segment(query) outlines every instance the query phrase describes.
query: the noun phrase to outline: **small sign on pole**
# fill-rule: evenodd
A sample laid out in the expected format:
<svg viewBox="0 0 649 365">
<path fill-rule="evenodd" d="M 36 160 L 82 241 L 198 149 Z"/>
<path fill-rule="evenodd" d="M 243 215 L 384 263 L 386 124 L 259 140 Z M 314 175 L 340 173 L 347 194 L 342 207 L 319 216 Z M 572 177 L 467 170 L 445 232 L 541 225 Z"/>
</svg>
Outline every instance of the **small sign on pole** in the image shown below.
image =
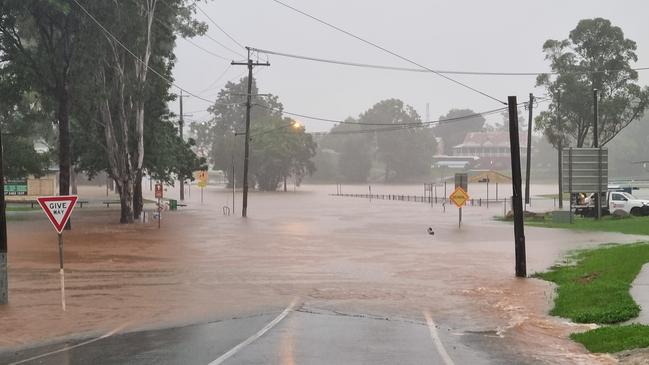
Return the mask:
<svg viewBox="0 0 649 365">
<path fill-rule="evenodd" d="M 163 197 L 163 185 L 160 183 L 156 183 L 155 186 L 155 197 L 158 201 L 157 200 L 158 212 L 158 228 L 160 228 L 161 224 L 161 219 L 162 207 L 161 200 Z"/>
<path fill-rule="evenodd" d="M 469 198 L 468 193 L 468 173 L 455 173 L 455 189 L 451 195 L 449 199 L 454 202 L 459 209 L 459 220 L 458 227 L 461 228 L 462 216 L 462 208 L 466 203 Z"/>
<path fill-rule="evenodd" d="M 459 227 L 461 227 L 462 217 L 462 207 L 465 205 L 469 198 L 468 194 L 461 186 L 457 186 L 453 193 L 449 196 L 449 200 L 453 202 L 459 209 Z"/>
<path fill-rule="evenodd" d="M 162 199 L 163 197 L 163 185 L 159 183 L 156 183 L 155 186 L 155 198 L 158 199 Z"/>
<path fill-rule="evenodd" d="M 203 202 L 203 189 L 207 186 L 208 180 L 208 174 L 207 170 L 201 170 L 196 172 L 196 177 L 198 181 L 197 184 L 201 189 L 201 205 Z"/>
<path fill-rule="evenodd" d="M 66 311 L 65 294 L 64 267 L 63 242 L 63 230 L 69 219 L 78 199 L 78 196 L 50 196 L 46 197 L 39 197 L 36 199 L 54 227 L 58 234 L 59 255 L 60 267 L 61 295 L 62 310 Z"/>
</svg>

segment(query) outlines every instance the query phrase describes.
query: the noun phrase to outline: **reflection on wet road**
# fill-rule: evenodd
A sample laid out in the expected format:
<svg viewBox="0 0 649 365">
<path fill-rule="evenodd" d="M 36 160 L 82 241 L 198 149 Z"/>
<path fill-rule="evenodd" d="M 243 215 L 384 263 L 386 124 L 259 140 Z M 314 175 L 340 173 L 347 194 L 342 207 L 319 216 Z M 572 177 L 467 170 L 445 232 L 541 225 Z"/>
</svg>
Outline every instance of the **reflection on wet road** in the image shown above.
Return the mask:
<svg viewBox="0 0 649 365">
<path fill-rule="evenodd" d="M 94 364 L 98 365 L 119 364 L 271 364 L 434 364 L 444 365 L 465 364 L 498 364 L 515 363 L 495 354 L 490 355 L 491 360 L 470 347 L 470 343 L 462 340 L 462 335 L 454 333 L 447 329 L 428 326 L 432 321 L 428 314 L 422 316 L 421 321 L 396 318 L 392 319 L 358 314 L 339 313 L 292 305 L 279 314 L 268 314 L 176 328 L 121 334 L 78 343 L 57 344 L 0 356 L 0 363 L 17 364 Z"/>
</svg>

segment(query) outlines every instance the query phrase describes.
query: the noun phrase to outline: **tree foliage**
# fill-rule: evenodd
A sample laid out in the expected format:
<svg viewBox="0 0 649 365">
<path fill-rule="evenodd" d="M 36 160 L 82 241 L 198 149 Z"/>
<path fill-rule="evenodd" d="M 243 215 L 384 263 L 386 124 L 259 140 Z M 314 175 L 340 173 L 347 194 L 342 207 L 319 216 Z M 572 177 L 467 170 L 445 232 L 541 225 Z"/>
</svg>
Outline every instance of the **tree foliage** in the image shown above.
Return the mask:
<svg viewBox="0 0 649 365">
<path fill-rule="evenodd" d="M 373 138 L 372 134 L 364 133 L 360 133 L 362 129 L 357 120 L 353 118 L 347 118 L 344 123 L 337 124 L 331 129 L 329 133 L 322 137 L 316 159 L 317 173 L 320 179 L 353 183 L 362 183 L 367 181 L 376 155 Z"/>
<path fill-rule="evenodd" d="M 292 175 L 299 183 L 304 176 L 312 174 L 315 168 L 311 160 L 315 153 L 316 144 L 309 135 L 305 134 L 303 129 L 295 130 L 292 126 L 291 121 L 281 116 L 282 105 L 274 95 L 258 96 L 258 86 L 253 78 L 252 83 L 253 107 L 251 111 L 251 148 L 249 186 L 257 186 L 263 190 L 275 190 L 281 180 Z M 234 180 L 240 182 L 243 178 L 242 166 L 244 157 L 245 127 L 246 99 L 248 78 L 241 78 L 238 83 L 228 82 L 218 95 L 216 103 L 209 109 L 213 116 L 211 121 L 193 126 L 192 131 L 197 137 L 197 149 L 210 152 L 210 159 L 215 169 L 223 171 L 231 187 Z M 236 176 L 232 176 L 232 165 L 234 161 Z"/>
<path fill-rule="evenodd" d="M 275 191 L 283 180 L 289 177 L 293 177 L 298 185 L 305 176 L 313 174 L 315 167 L 311 159 L 315 156 L 316 145 L 310 134 L 305 133 L 304 127 L 287 118 L 273 118 L 254 125 L 251 132 L 251 170 L 259 189 L 263 191 Z"/>
<path fill-rule="evenodd" d="M 434 151 L 436 145 L 432 130 L 421 123 L 421 119 L 412 106 L 405 105 L 400 99 L 390 99 L 379 102 L 360 116 L 359 121 L 365 124 L 381 124 L 373 127 L 369 125 L 362 126 L 367 130 L 371 128 L 377 130 L 397 125 L 406 125 L 407 127 L 397 126 L 397 128 L 371 133 L 376 143 L 377 158 L 384 166 L 385 170 L 384 181 L 402 181 L 429 175 Z"/>
<path fill-rule="evenodd" d="M 451 109 L 446 115 L 439 117 L 442 121 L 446 120 L 448 122 L 441 122 L 433 128 L 434 135 L 442 139 L 444 148 L 444 153 L 448 155 L 452 154 L 454 146 L 461 144 L 468 133 L 481 131 L 486 121 L 484 117 L 476 114 L 473 110 L 467 109 Z"/>
<path fill-rule="evenodd" d="M 48 142 L 53 139 L 53 131 L 49 116 L 43 108 L 37 94 L 33 92 L 28 92 L 28 86 L 21 84 L 17 78 L 13 75 L 8 67 L 1 67 L 0 72 L 0 128 L 2 135 L 4 165 L 4 175 L 9 178 L 24 178 L 30 175 L 41 176 L 49 166 L 51 157 L 49 152 L 37 152 L 34 146 L 37 141 L 49 148 Z"/>
<path fill-rule="evenodd" d="M 2 62 L 8 62 L 16 75 L 32 86 L 33 90 L 39 92 L 43 97 L 51 100 L 58 124 L 58 133 L 59 189 L 60 194 L 68 194 L 70 186 L 71 156 L 70 123 L 70 111 L 74 96 L 74 84 L 79 69 L 76 61 L 79 48 L 78 37 L 80 33 L 82 20 L 81 14 L 66 1 L 56 0 L 0 0 L 0 47 Z"/>
<path fill-rule="evenodd" d="M 580 147 L 593 145 L 592 133 L 594 106 L 593 90 L 599 90 L 599 145 L 604 145 L 613 138 L 632 121 L 642 116 L 649 102 L 649 89 L 643 89 L 637 84 L 638 74 L 630 65 L 638 59 L 636 52 L 637 46 L 635 42 L 625 37 L 621 28 L 612 25 L 609 20 L 601 18 L 581 20 L 565 40 L 547 40 L 542 48 L 555 76 L 547 74 L 538 76 L 536 85 L 545 87 L 553 99 L 547 111 L 542 112 L 536 119 L 535 124 L 537 130 L 541 130 L 555 147 L 559 141 Z M 561 118 L 561 125 L 557 126 L 557 112 L 558 104 Z"/>
</svg>

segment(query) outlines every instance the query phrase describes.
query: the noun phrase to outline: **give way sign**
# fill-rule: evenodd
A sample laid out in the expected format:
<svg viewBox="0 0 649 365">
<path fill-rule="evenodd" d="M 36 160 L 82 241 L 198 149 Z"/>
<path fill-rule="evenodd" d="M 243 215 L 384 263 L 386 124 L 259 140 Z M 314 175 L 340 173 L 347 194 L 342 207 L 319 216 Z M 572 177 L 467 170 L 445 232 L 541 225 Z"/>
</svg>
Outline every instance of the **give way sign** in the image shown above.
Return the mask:
<svg viewBox="0 0 649 365">
<path fill-rule="evenodd" d="M 67 222 L 78 199 L 78 196 L 50 196 L 48 197 L 38 197 L 37 199 L 40 205 L 59 234 L 62 232 Z"/>
</svg>

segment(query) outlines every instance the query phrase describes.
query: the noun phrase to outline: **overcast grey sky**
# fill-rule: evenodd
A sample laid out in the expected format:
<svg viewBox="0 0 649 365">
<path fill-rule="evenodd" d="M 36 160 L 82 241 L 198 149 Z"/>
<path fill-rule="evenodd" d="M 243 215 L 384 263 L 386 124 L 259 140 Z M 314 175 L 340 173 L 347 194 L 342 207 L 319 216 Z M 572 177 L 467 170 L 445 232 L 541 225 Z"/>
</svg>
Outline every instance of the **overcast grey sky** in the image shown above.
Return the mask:
<svg viewBox="0 0 649 365">
<path fill-rule="evenodd" d="M 605 17 L 624 30 L 625 36 L 638 42 L 638 67 L 649 67 L 649 2 L 645 0 L 620 1 L 566 0 L 527 1 L 497 0 L 489 1 L 351 0 L 284 0 L 290 4 L 433 69 L 478 71 L 537 72 L 550 70 L 541 49 L 545 39 L 565 39 L 581 18 Z M 269 56 L 271 67 L 261 67 L 256 75 L 261 91 L 278 95 L 286 110 L 336 119 L 356 116 L 382 99 L 398 98 L 411 105 L 425 118 L 426 103 L 430 103 L 431 119 L 435 119 L 453 108 L 469 108 L 475 111 L 484 111 L 501 107 L 497 102 L 463 88 L 436 75 L 356 68 Z M 296 13 L 270 0 L 215 0 L 199 6 L 222 27 L 243 45 L 289 53 L 357 62 L 409 67 L 414 66 Z M 227 80 L 236 80 L 247 70 L 241 66 L 232 66 L 214 89 L 205 91 L 228 67 L 229 63 L 206 53 L 180 38 L 176 48 L 177 62 L 174 74 L 177 83 L 188 90 L 209 98 L 215 95 Z M 529 91 L 541 96 L 545 90 L 534 88 L 535 76 L 482 76 L 452 75 L 457 79 L 505 101 L 508 95 L 517 95 L 520 101 L 526 99 Z M 191 119 L 206 120 L 208 103 L 189 97 L 185 102 L 185 112 L 194 112 Z M 235 59 L 241 58 L 205 37 L 192 40 L 212 52 Z M 244 52 L 198 12 L 197 18 L 208 23 L 210 36 L 236 50 Z M 310 131 L 328 130 L 332 124 L 301 119 Z M 641 71 L 640 85 L 649 85 L 649 71 Z M 500 121 L 501 116 L 489 116 L 488 121 Z M 178 105 L 171 105 L 173 111 L 178 111 Z"/>
</svg>

